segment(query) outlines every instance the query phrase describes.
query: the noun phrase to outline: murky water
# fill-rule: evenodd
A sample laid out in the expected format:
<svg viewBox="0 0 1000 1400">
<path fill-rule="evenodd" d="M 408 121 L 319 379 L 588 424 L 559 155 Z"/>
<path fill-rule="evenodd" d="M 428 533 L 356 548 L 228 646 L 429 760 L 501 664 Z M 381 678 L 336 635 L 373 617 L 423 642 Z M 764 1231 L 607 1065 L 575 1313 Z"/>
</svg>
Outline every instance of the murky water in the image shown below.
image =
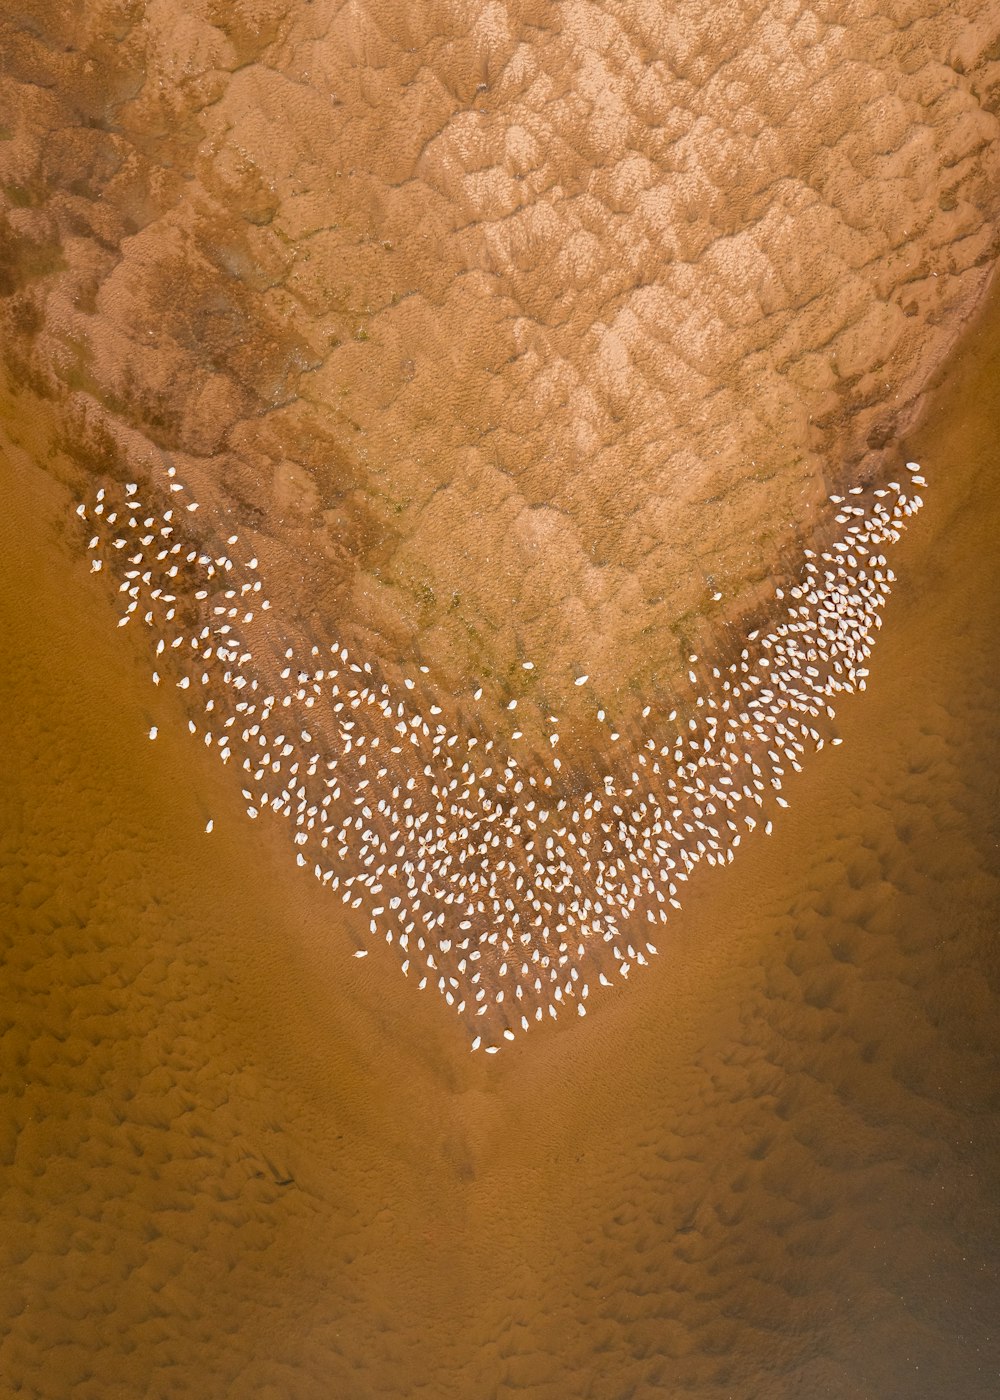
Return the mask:
<svg viewBox="0 0 1000 1400">
<path fill-rule="evenodd" d="M 573 1029 L 539 1032 L 489 1066 L 473 1060 L 442 1003 L 402 982 L 387 951 L 358 964 L 346 955 L 358 930 L 243 813 L 235 788 L 178 720 L 175 698 L 152 692 L 141 647 L 110 626 L 107 597 L 65 536 L 66 500 L 35 464 L 45 451 L 37 422 L 6 425 L 2 535 L 2 893 L 4 924 L 2 1243 L 0 1367 L 8 1393 L 34 1396 L 291 1397 L 674 1397 L 989 1397 L 999 1385 L 1000 1134 L 997 795 L 998 638 L 996 436 L 1000 415 L 1000 317 L 994 304 L 936 390 L 926 424 L 905 447 L 925 465 L 933 486 L 895 561 L 899 578 L 866 693 L 841 711 L 842 749 L 817 755 L 769 843 L 754 842 L 678 916 L 655 968 Z"/>
</svg>

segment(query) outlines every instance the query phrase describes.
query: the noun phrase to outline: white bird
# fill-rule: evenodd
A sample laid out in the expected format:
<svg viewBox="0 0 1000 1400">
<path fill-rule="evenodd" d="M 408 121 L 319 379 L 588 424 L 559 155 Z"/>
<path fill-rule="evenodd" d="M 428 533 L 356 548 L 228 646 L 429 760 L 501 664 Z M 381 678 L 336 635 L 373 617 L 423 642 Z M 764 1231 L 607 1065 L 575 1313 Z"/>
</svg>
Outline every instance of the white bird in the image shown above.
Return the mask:
<svg viewBox="0 0 1000 1400">
<path fill-rule="evenodd" d="M 448 1005 L 497 1020 L 507 990 L 518 1003 L 513 1026 L 496 1026 L 488 1054 L 578 994 L 577 1014 L 585 1015 L 585 960 L 610 944 L 621 976 L 647 963 L 634 932 L 680 909 L 678 888 L 702 861 L 717 868 L 730 864 L 758 808 L 769 835 L 766 804 L 789 805 L 779 793 L 789 768 L 800 772 L 805 752 L 826 742 L 819 720 L 834 719 L 837 696 L 866 688 L 869 654 L 894 577 L 883 552 L 923 503 L 895 483 L 849 487 L 846 496 L 831 497 L 842 531 L 820 552 L 806 549 L 800 578 L 773 590 L 778 620 L 750 631 L 738 659 L 687 673 L 692 693 L 658 722 L 645 704 L 634 747 L 584 796 L 560 786 L 559 732 L 550 733 L 549 768 L 531 772 L 492 741 L 449 728 L 443 705 L 412 709 L 413 679 L 398 693 L 339 643 L 328 646 L 332 662 L 318 670 L 319 646 L 300 656 L 286 641 L 280 676 L 254 655 L 255 612 L 242 610 L 239 599 L 262 588 L 256 556 L 243 567 L 227 553 L 194 541 L 172 514 L 141 506 L 130 483 L 125 509 L 101 488 L 91 511 L 97 520 L 90 553 L 109 551 L 110 571 L 129 600 L 120 627 L 136 612 L 154 631 L 156 655 L 167 654 L 178 688 L 202 695 L 189 729 L 242 770 L 248 816 L 270 811 L 288 819 L 298 863 L 355 909 L 366 903 L 370 929 L 400 943 L 407 973 L 413 944 Z M 683 713 L 676 740 L 656 730 L 675 721 Z M 589 975 L 608 988 L 613 983 L 591 963 Z"/>
</svg>

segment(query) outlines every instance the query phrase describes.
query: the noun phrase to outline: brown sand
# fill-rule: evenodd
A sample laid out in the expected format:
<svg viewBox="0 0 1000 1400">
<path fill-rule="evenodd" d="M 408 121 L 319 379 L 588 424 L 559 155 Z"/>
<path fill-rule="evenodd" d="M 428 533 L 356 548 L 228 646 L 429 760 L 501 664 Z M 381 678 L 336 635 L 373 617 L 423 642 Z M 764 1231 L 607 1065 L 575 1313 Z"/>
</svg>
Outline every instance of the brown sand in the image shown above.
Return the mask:
<svg viewBox="0 0 1000 1400">
<path fill-rule="evenodd" d="M 799 12 L 792 6 L 605 13 L 580 6 L 420 10 L 395 5 L 39 4 L 0 19 L 3 357 L 19 383 L 50 401 L 42 419 L 5 424 L 0 562 L 4 992 L 2 1073 L 11 1086 L 0 1133 L 0 1392 L 41 1397 L 510 1397 L 985 1397 L 997 1391 L 997 971 L 995 450 L 1000 329 L 996 312 L 939 391 L 929 427 L 909 446 L 933 476 L 927 508 L 908 540 L 868 694 L 845 711 L 844 744 L 797 781 L 774 844 L 750 843 L 724 878 L 708 871 L 653 971 L 571 1031 L 544 1030 L 491 1066 L 472 1062 L 445 1006 L 400 981 L 389 953 L 350 960 L 366 929 L 300 876 L 183 725 L 177 693 L 151 691 L 146 657 L 111 627 L 106 587 L 87 573 L 66 523 L 72 498 L 106 473 L 154 474 L 171 454 L 215 514 L 255 530 L 297 630 L 344 617 L 373 657 L 424 659 L 439 689 L 487 680 L 496 707 L 516 677 L 543 706 L 574 704 L 571 667 L 584 666 L 623 713 L 674 679 L 682 652 L 755 606 L 839 476 L 873 471 L 986 287 L 998 220 L 995 3 Z"/>
<path fill-rule="evenodd" d="M 440 1002 L 416 996 L 378 952 L 360 966 L 346 956 L 357 929 L 246 822 L 226 776 L 180 727 L 177 695 L 151 693 L 144 664 L 109 626 L 106 595 L 66 541 L 66 499 L 15 444 L 32 441 L 33 425 L 9 424 L 0 564 L 3 753 L 4 1079 L 0 1373 L 8 1393 L 34 1397 L 291 1397 L 641 1397 L 986 1400 L 998 1379 L 998 1128 L 997 577 L 1000 320 L 995 308 L 938 389 L 928 424 L 906 447 L 933 475 L 927 506 L 899 551 L 900 577 L 867 692 L 843 710 L 844 748 L 822 754 L 793 786 L 793 805 L 771 843 L 752 842 L 725 876 L 705 879 L 655 969 L 571 1031 L 540 1032 L 490 1065 L 469 1058 Z"/>
<path fill-rule="evenodd" d="M 795 4 L 595 8 L 587 4 L 293 5 L 270 0 L 66 4 L 35 0 L 1 21 L 0 144 L 5 356 L 18 379 L 56 398 L 79 489 L 112 467 L 144 480 L 170 452 L 216 517 L 234 511 L 281 582 L 280 610 L 298 632 L 336 627 L 392 673 L 415 659 L 429 665 L 435 690 L 464 699 L 485 680 L 484 718 L 496 730 L 509 694 L 524 694 L 520 725 L 552 709 L 583 726 L 601 702 L 624 728 L 647 696 L 675 692 L 687 658 L 755 608 L 812 528 L 827 489 L 876 467 L 985 288 L 1000 221 L 996 0 L 801 9 Z"/>
</svg>

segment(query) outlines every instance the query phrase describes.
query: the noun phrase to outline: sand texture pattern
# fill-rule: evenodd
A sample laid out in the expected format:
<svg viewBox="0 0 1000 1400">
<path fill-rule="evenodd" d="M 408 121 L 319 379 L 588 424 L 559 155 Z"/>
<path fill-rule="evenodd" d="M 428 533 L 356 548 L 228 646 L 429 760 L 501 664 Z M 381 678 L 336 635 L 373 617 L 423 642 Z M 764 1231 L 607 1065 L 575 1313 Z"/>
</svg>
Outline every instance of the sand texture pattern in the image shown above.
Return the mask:
<svg viewBox="0 0 1000 1400">
<path fill-rule="evenodd" d="M 143 483 L 169 455 L 215 517 L 237 516 L 284 585 L 276 604 L 297 637 L 332 626 L 392 675 L 419 660 L 443 705 L 486 684 L 480 715 L 494 731 L 518 694 L 522 728 L 553 710 L 595 742 L 594 697 L 625 727 L 648 697 L 681 689 L 688 654 L 755 610 L 797 555 L 829 490 L 874 472 L 981 293 L 996 249 L 1000 182 L 996 5 L 707 6 L 463 5 L 95 4 L 76 9 L 37 1 L 3 20 L 5 61 L 0 83 L 4 352 L 17 378 L 60 401 L 81 487 L 116 463 Z M 579 672 L 592 676 L 593 696 L 574 690 Z"/>
<path fill-rule="evenodd" d="M 996 262 L 1000 219 L 1000 14 L 995 3 L 559 5 L 28 0 L 0 16 L 0 1090 L 0 1400 L 516 1400 L 994 1400 L 1000 1368 L 1000 1003 L 997 761 L 1000 311 L 977 321 Z M 398 692 L 418 669 L 421 713 L 506 749 L 520 726 L 525 766 L 570 803 L 593 772 L 637 760 L 645 710 L 694 707 L 690 665 L 731 661 L 810 548 L 830 548 L 829 496 L 878 491 L 908 458 L 926 464 L 933 488 L 891 560 L 899 578 L 864 694 L 844 701 L 833 746 L 790 775 L 772 840 L 750 831 L 731 871 L 699 869 L 650 967 L 628 988 L 601 988 L 584 1019 L 542 1025 L 494 1059 L 471 1054 L 441 998 L 405 983 L 364 907 L 343 907 L 293 863 L 278 818 L 249 821 L 238 783 L 193 732 L 178 665 L 150 684 L 149 632 L 114 627 L 121 577 L 92 569 L 76 507 L 130 494 L 168 509 L 171 484 L 186 482 L 185 548 L 212 561 L 234 536 L 269 583 L 258 654 L 274 663 L 342 640 Z M 166 610 L 198 614 L 192 571 Z"/>
</svg>

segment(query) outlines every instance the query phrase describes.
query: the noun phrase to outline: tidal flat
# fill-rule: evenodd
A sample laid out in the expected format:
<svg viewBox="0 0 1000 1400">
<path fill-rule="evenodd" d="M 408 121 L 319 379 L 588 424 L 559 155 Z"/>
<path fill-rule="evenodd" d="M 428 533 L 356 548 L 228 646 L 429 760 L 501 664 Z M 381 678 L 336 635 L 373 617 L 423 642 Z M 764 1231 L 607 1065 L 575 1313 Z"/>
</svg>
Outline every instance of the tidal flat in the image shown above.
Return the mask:
<svg viewBox="0 0 1000 1400">
<path fill-rule="evenodd" d="M 437 196 L 495 213 L 494 125 L 454 164 L 455 127 L 420 185 L 393 190 L 399 153 L 378 124 L 364 135 L 370 178 L 330 159 L 302 183 L 302 152 L 331 153 L 277 5 L 254 28 L 225 17 L 207 50 L 200 19 L 175 29 L 169 8 L 152 12 L 164 86 L 142 82 L 146 56 L 58 9 L 25 26 L 2 83 L 26 91 L 5 201 L 6 372 L 0 439 L 0 936 L 0 1393 L 50 1400 L 375 1400 L 653 1400 L 993 1400 L 1000 1375 L 1000 859 L 998 849 L 1000 304 L 982 295 L 995 257 L 984 61 L 948 50 L 950 16 L 928 12 L 908 28 L 899 89 L 911 105 L 939 94 L 913 163 L 900 110 L 872 79 L 863 121 L 851 72 L 889 20 L 874 16 L 846 34 L 809 17 L 781 23 L 823 61 L 804 142 L 822 154 L 834 117 L 844 125 L 823 189 L 837 193 L 855 161 L 879 195 L 830 233 L 831 264 L 797 257 L 750 316 L 718 247 L 719 220 L 757 212 L 755 187 L 683 187 L 680 263 L 700 264 L 704 300 L 749 337 L 725 350 L 681 284 L 668 288 L 676 335 L 664 352 L 646 321 L 596 345 L 581 334 L 604 304 L 546 301 L 556 247 L 602 259 L 618 210 L 636 247 L 647 210 L 636 164 L 597 191 L 610 222 L 587 244 L 591 207 L 569 186 L 563 224 L 525 227 L 512 246 L 489 245 L 537 323 L 522 345 L 482 285 L 478 223 L 449 225 Z M 672 676 L 692 647 L 753 611 L 811 538 L 820 502 L 856 472 L 914 459 L 928 477 L 924 505 L 893 553 L 894 587 L 864 691 L 837 707 L 837 737 L 787 781 L 788 808 L 745 840 L 731 869 L 700 869 L 642 972 L 595 997 L 587 1018 L 544 1024 L 486 1061 L 440 997 L 401 977 L 397 952 L 293 862 L 279 818 L 248 819 L 237 779 L 188 728 L 182 691 L 153 684 L 142 631 L 119 628 L 106 574 L 92 572 L 73 509 L 84 482 L 121 470 L 101 415 L 165 453 L 203 461 L 205 511 L 221 505 L 273 566 L 276 611 L 310 601 L 307 623 L 345 608 L 358 642 L 391 666 L 417 643 L 437 679 L 462 699 L 489 662 L 496 724 L 522 640 L 539 659 L 541 716 L 559 699 L 581 750 L 596 742 L 572 678 L 592 635 L 609 639 L 589 674 L 619 694 L 625 734 L 654 675 L 649 637 L 664 628 Z M 690 456 L 718 463 L 658 505 L 637 477 L 616 494 L 631 453 L 657 468 L 656 409 L 681 432 L 687 393 L 738 365 L 739 414 L 697 417 Z M 459 43 L 439 61 L 463 80 L 414 103 L 421 122 L 460 121 L 499 74 Z M 370 32 L 342 65 L 364 68 L 357 111 L 368 109 L 389 40 Z M 437 473 L 483 495 L 470 516 L 421 508 Z M 815 350 L 782 317 L 816 277 Z M 682 544 L 662 594 L 650 532 L 678 524 Z M 434 41 L 385 8 L 396 64 Z M 563 381 L 577 341 L 594 354 L 596 399 Z M 503 510 L 510 470 L 529 504 L 524 538 Z M 613 251 L 609 303 L 645 278 Z M 316 258 L 285 267 L 274 248 L 317 234 Z M 547 435 L 588 467 L 577 479 L 539 449 Z M 225 137 L 199 166 L 195 109 Z M 762 158 L 753 124 L 735 132 L 742 171 Z M 397 474 L 385 469 L 396 428 L 417 428 Z M 744 477 L 745 457 L 781 441 L 773 470 Z M 272 95 L 274 55 L 306 112 Z M 768 89 L 780 132 L 800 90 Z M 547 388 L 524 422 L 518 374 Z M 466 517 L 486 522 L 465 553 L 450 550 Z M 927 212 L 923 253 L 899 218 Z M 561 34 L 548 57 L 555 82 L 572 44 Z M 537 554 L 517 610 L 500 604 Z M 385 235 L 385 219 L 420 228 L 412 244 Z M 156 333 L 141 356 L 127 339 L 149 318 Z M 192 245 L 217 259 L 185 282 Z M 497 318 L 483 338 L 469 309 L 488 304 Z M 696 50 L 685 83 L 711 91 Z M 288 287 L 309 304 L 290 332 Z M 113 119 L 131 104 L 129 155 Z M 184 195 L 184 169 L 198 164 L 198 199 Z M 602 152 L 561 154 L 570 174 Z M 279 124 L 301 134 L 287 165 Z M 615 116 L 580 129 L 613 140 Z M 707 606 L 725 578 L 729 616 Z M 841 294 L 852 248 L 863 271 Z M 531 163 L 528 135 L 504 159 Z M 793 389 L 779 367 L 803 353 Z M 297 469 L 285 450 L 313 444 Z"/>
</svg>

